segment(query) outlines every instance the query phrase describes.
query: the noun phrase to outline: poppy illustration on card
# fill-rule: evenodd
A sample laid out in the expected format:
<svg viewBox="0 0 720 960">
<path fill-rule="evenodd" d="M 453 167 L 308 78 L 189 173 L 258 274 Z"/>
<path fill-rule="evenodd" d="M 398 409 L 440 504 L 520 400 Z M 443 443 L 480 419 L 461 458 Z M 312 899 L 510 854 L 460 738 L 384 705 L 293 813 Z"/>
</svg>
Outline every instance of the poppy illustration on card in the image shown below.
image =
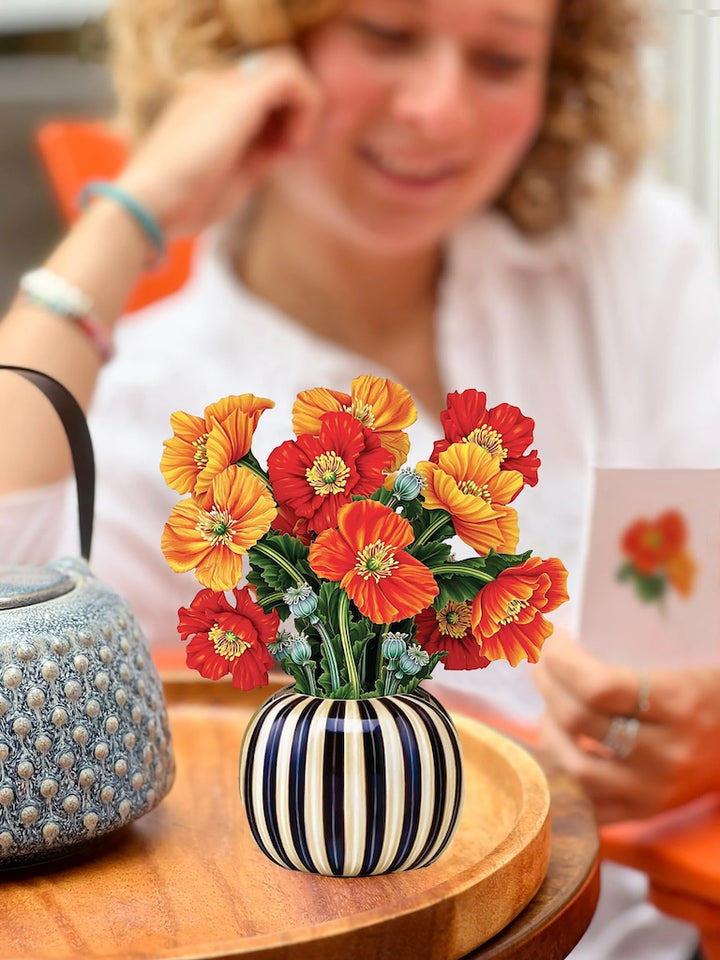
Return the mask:
<svg viewBox="0 0 720 960">
<path fill-rule="evenodd" d="M 582 589 L 579 632 L 583 645 L 605 660 L 643 669 L 659 666 L 696 666 L 720 656 L 720 469 L 621 469 L 599 468 L 595 470 Z"/>
<path fill-rule="evenodd" d="M 672 508 L 652 517 L 639 517 L 623 530 L 619 543 L 622 560 L 616 575 L 618 580 L 631 586 L 640 600 L 646 603 L 655 603 L 664 611 L 667 591 L 674 591 L 679 597 L 688 598 L 693 594 L 697 572 L 697 562 L 688 547 L 688 523 L 681 509 Z"/>
</svg>

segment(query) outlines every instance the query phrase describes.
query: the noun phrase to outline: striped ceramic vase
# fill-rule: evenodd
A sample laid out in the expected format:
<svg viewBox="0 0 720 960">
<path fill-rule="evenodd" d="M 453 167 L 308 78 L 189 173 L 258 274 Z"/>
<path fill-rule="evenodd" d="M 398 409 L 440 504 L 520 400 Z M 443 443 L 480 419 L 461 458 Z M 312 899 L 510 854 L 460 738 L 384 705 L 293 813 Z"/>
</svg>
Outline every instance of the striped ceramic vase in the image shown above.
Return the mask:
<svg viewBox="0 0 720 960">
<path fill-rule="evenodd" d="M 240 757 L 240 790 L 254 840 L 271 860 L 290 869 L 332 876 L 366 876 L 423 867 L 433 862 L 450 842 L 460 817 L 463 790 L 460 744 L 449 716 L 436 699 L 421 689 L 412 694 L 357 700 L 329 700 L 297 693 L 289 686 L 275 694 L 257 710 L 246 729 Z"/>
</svg>

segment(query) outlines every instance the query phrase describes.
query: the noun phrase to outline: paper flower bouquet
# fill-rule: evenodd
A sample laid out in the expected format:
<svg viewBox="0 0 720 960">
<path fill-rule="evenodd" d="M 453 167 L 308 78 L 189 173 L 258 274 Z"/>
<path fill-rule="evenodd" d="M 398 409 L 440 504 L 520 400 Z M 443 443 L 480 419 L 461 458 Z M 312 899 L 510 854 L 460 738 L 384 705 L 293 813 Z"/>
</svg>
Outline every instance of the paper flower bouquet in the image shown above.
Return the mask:
<svg viewBox="0 0 720 960">
<path fill-rule="evenodd" d="M 535 662 L 552 627 L 545 615 L 567 599 L 565 569 L 560 561 L 516 553 L 519 520 L 511 504 L 525 484 L 535 485 L 540 461 L 532 445 L 534 422 L 508 403 L 488 409 L 485 394 L 473 389 L 449 394 L 441 418 L 444 434 L 413 468 L 405 467 L 410 445 L 406 430 L 417 417 L 410 393 L 397 383 L 368 375 L 355 378 L 347 394 L 322 388 L 300 392 L 293 407 L 293 436 L 272 451 L 264 468 L 251 451 L 260 416 L 275 404 L 251 394 L 227 397 L 207 407 L 202 417 L 178 412 L 171 417 L 173 437 L 166 441 L 160 467 L 169 486 L 185 497 L 173 509 L 162 534 L 162 550 L 173 571 L 192 571 L 203 588 L 179 614 L 178 632 L 187 645 L 187 664 L 212 680 L 231 673 L 234 685 L 243 689 L 264 685 L 275 662 L 292 678 L 297 692 L 323 698 L 351 700 L 412 692 L 442 661 L 447 669 L 479 669 L 498 659 Z M 458 539 L 475 553 L 461 560 L 454 555 Z"/>
</svg>

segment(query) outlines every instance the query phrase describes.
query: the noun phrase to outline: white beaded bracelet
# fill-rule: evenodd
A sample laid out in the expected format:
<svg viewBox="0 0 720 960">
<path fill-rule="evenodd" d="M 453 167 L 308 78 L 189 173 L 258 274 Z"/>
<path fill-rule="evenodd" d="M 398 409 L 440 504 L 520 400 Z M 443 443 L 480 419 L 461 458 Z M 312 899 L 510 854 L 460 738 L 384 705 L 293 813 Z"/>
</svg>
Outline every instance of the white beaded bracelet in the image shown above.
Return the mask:
<svg viewBox="0 0 720 960">
<path fill-rule="evenodd" d="M 62 277 L 46 268 L 38 268 L 22 275 L 19 285 L 22 294 L 28 302 L 41 307 L 56 315 L 73 322 L 92 342 L 100 354 L 104 363 L 110 360 L 115 353 L 109 334 L 92 316 L 94 307 L 92 299 L 82 291 Z"/>
</svg>

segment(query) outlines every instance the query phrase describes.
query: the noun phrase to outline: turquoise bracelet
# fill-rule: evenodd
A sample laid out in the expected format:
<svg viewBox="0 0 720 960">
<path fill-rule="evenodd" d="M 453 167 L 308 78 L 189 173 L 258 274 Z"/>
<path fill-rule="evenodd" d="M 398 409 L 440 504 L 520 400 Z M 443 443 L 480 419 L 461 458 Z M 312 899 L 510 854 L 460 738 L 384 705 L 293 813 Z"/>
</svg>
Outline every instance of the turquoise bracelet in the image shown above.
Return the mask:
<svg viewBox="0 0 720 960">
<path fill-rule="evenodd" d="M 163 232 L 157 220 L 150 211 L 130 194 L 112 182 L 100 180 L 88 182 L 80 193 L 79 201 L 80 207 L 84 207 L 89 199 L 94 196 L 103 196 L 116 202 L 128 212 L 140 227 L 160 258 L 165 254 L 166 245 Z"/>
</svg>

